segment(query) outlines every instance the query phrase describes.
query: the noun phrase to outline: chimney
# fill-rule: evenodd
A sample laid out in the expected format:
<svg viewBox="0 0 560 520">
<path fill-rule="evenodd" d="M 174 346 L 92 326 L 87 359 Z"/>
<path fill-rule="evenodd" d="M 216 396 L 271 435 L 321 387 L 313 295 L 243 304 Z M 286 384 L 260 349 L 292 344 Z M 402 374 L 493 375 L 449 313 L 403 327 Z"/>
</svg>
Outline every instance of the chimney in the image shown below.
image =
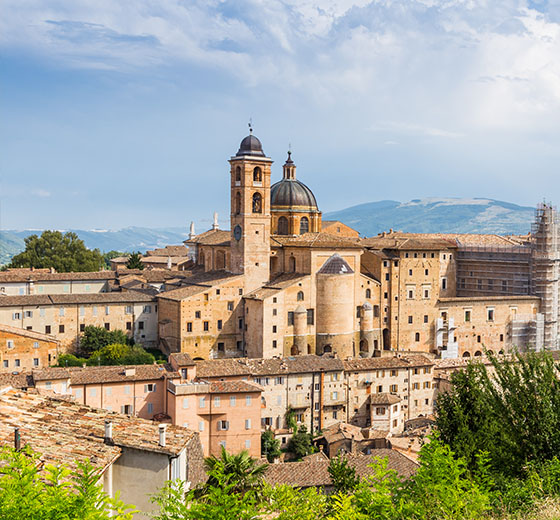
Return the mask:
<svg viewBox="0 0 560 520">
<path fill-rule="evenodd" d="M 14 448 L 17 452 L 18 451 L 21 449 L 21 438 L 19 428 L 15 428 L 14 433 Z"/>
<path fill-rule="evenodd" d="M 194 238 L 196 236 L 195 232 L 195 228 L 194 221 L 191 221 L 190 227 L 189 236 L 188 235 L 189 240 Z"/>
<path fill-rule="evenodd" d="M 213 224 L 212 229 L 215 230 L 219 230 L 218 215 L 218 213 L 216 212 L 214 212 L 213 217 Z"/>
<path fill-rule="evenodd" d="M 164 447 L 166 446 L 166 425 L 164 424 L 159 424 L 158 428 L 159 430 L 159 446 Z"/>
<path fill-rule="evenodd" d="M 106 444 L 113 444 L 113 428 L 112 421 L 108 420 L 105 420 L 104 442 Z"/>
<path fill-rule="evenodd" d="M 125 368 L 124 373 L 124 374 L 126 377 L 130 377 L 135 376 L 136 372 L 135 368 Z"/>
</svg>

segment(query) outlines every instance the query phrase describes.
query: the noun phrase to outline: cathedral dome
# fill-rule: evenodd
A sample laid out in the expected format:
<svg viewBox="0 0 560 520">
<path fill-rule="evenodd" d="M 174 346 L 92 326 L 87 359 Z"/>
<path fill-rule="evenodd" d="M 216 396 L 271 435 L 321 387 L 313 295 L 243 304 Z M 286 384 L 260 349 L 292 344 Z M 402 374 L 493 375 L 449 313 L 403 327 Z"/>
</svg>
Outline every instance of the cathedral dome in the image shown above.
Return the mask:
<svg viewBox="0 0 560 520">
<path fill-rule="evenodd" d="M 271 205 L 273 210 L 276 207 L 285 207 L 302 206 L 309 209 L 318 210 L 316 199 L 311 190 L 303 183 L 295 179 L 287 179 L 285 178 L 271 186 Z"/>
<path fill-rule="evenodd" d="M 241 142 L 239 149 L 236 156 L 243 156 L 247 155 L 258 156 L 264 157 L 265 155 L 263 151 L 261 142 L 257 137 L 251 134 L 244 138 Z"/>
</svg>

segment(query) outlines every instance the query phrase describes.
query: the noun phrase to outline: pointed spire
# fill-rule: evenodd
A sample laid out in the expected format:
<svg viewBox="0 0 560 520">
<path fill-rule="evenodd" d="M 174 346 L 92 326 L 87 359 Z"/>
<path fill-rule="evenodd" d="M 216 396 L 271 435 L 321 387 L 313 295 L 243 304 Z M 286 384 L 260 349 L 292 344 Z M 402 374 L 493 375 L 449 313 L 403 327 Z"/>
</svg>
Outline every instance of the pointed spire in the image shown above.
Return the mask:
<svg viewBox="0 0 560 520">
<path fill-rule="evenodd" d="M 191 221 L 189 235 L 189 239 L 193 239 L 196 235 L 195 232 L 195 228 L 194 221 Z"/>
<path fill-rule="evenodd" d="M 218 212 L 214 212 L 213 217 L 213 223 L 212 230 L 219 230 L 218 216 Z"/>
</svg>

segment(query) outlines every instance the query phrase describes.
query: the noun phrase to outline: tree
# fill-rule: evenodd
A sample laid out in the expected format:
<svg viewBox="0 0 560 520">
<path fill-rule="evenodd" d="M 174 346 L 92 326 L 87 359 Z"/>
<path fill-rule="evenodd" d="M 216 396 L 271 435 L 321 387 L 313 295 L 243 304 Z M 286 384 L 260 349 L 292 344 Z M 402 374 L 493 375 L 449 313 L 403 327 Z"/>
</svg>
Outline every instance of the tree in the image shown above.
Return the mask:
<svg viewBox="0 0 560 520">
<path fill-rule="evenodd" d="M 359 484 L 360 480 L 356 473 L 355 469 L 348 464 L 348 459 L 339 454 L 339 455 L 331 459 L 329 465 L 328 470 L 335 492 L 340 493 L 348 493 L 354 491 Z"/>
<path fill-rule="evenodd" d="M 288 450 L 295 455 L 297 459 L 301 459 L 301 458 L 314 452 L 315 450 L 312 444 L 312 435 L 307 432 L 307 428 L 302 424 L 293 435 L 288 444 Z"/>
<path fill-rule="evenodd" d="M 118 497 L 112 498 L 103 492 L 98 472 L 89 462 L 77 464 L 77 470 L 73 472 L 61 466 L 46 465 L 42 474 L 38 473 L 42 466 L 39 462 L 39 456 L 27 448 L 17 451 L 4 446 L 0 451 L 0 519 L 37 520 L 69 520 L 73 519 L 96 520 L 131 520 L 135 511 L 132 506 L 124 504 Z"/>
<path fill-rule="evenodd" d="M 115 258 L 126 256 L 128 256 L 128 253 L 113 250 L 110 251 L 103 254 L 103 258 L 105 266 L 106 269 L 110 269 L 111 267 L 110 261 Z"/>
<path fill-rule="evenodd" d="M 132 346 L 118 343 L 112 343 L 101 348 L 93 353 L 86 363 L 91 366 L 102 365 L 129 365 L 152 364 L 155 362 L 154 356 L 146 351 L 141 347 L 137 345 Z"/>
<path fill-rule="evenodd" d="M 204 486 L 205 494 L 210 488 L 224 486 L 232 486 L 231 491 L 235 493 L 244 493 L 250 490 L 259 489 L 262 485 L 264 474 L 269 464 L 259 464 L 257 460 L 249 456 L 248 451 L 243 451 L 238 454 L 229 454 L 222 445 L 220 457 L 211 456 L 205 459 L 205 465 L 208 475 L 208 480 Z"/>
<path fill-rule="evenodd" d="M 87 363 L 87 358 L 79 358 L 72 354 L 60 354 L 58 357 L 58 367 L 71 367 L 82 366 Z"/>
<path fill-rule="evenodd" d="M 144 269 L 144 265 L 141 260 L 142 258 L 141 254 L 139 252 L 135 252 L 130 255 L 130 256 L 126 266 L 129 269 L 140 269 L 140 270 Z"/>
<path fill-rule="evenodd" d="M 108 345 L 113 344 L 134 345 L 134 340 L 127 335 L 124 331 L 116 329 L 116 330 L 109 331 L 102 327 L 88 325 L 84 329 L 84 331 L 80 338 L 80 344 L 79 348 L 80 352 L 86 355 L 90 355 L 95 352 Z"/>
<path fill-rule="evenodd" d="M 281 455 L 280 445 L 280 441 L 274 437 L 274 435 L 271 430 L 266 430 L 262 433 L 261 440 L 261 454 L 267 458 L 268 462 L 272 462 Z"/>
<path fill-rule="evenodd" d="M 74 272 L 97 271 L 103 267 L 103 257 L 98 249 L 89 250 L 74 232 L 62 233 L 58 231 L 45 230 L 40 236 L 35 234 L 25 238 L 25 250 L 12 258 L 9 266 L 15 268 L 21 267 L 36 268 L 53 268 L 58 272 Z"/>
</svg>

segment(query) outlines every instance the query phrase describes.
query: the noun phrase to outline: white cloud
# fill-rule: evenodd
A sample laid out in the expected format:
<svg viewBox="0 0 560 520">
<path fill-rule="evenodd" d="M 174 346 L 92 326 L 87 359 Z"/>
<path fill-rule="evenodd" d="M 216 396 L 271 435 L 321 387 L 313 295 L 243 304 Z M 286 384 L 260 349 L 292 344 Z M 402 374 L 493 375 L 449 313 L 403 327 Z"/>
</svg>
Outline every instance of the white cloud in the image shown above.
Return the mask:
<svg viewBox="0 0 560 520">
<path fill-rule="evenodd" d="M 560 23 L 516 0 L 489 2 L 482 0 L 284 0 L 250 1 L 218 0 L 181 1 L 97 0 L 74 1 L 4 0 L 0 28 L 0 44 L 5 48 L 22 48 L 54 57 L 69 66 L 127 71 L 164 64 L 187 70 L 191 64 L 225 72 L 250 87 L 262 87 L 288 92 L 324 110 L 357 110 L 371 121 L 391 121 L 395 132 L 442 137 L 457 137 L 480 130 L 549 130 L 557 123 L 560 112 Z"/>
<path fill-rule="evenodd" d="M 32 194 L 38 197 L 43 198 L 47 198 L 51 196 L 51 192 L 48 191 L 44 189 L 39 188 L 37 189 L 32 190 Z"/>
</svg>

